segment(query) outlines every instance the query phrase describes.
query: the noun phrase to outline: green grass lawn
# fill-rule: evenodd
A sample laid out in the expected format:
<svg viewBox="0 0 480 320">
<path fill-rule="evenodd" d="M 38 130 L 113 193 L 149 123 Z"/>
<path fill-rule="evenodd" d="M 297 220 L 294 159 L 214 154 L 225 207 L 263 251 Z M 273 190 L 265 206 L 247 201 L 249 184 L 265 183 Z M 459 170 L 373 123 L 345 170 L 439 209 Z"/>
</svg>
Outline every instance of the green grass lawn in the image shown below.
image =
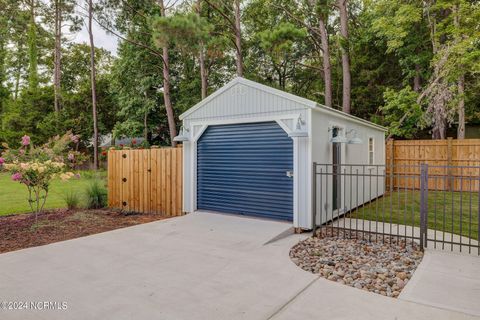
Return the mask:
<svg viewBox="0 0 480 320">
<path fill-rule="evenodd" d="M 0 173 L 0 216 L 4 215 L 20 213 L 30 212 L 30 208 L 27 200 L 28 198 L 28 194 L 26 186 L 17 182 L 13 182 L 8 174 Z M 82 177 L 79 179 L 74 179 L 64 182 L 60 180 L 56 180 L 52 182 L 46 204 L 44 209 L 65 208 L 66 204 L 64 199 L 66 194 L 70 192 L 78 193 L 84 204 L 84 195 L 86 187 L 91 179 L 96 176 L 105 179 L 106 173 L 101 171 L 99 173 L 85 172 L 80 172 Z"/>
<path fill-rule="evenodd" d="M 478 240 L 479 204 L 478 192 L 472 193 L 465 192 L 461 195 L 457 192 L 428 191 L 428 228 L 466 236 Z M 420 226 L 420 191 L 396 191 L 363 206 L 349 214 L 350 217 L 355 218 L 378 221 L 380 222 Z"/>
</svg>

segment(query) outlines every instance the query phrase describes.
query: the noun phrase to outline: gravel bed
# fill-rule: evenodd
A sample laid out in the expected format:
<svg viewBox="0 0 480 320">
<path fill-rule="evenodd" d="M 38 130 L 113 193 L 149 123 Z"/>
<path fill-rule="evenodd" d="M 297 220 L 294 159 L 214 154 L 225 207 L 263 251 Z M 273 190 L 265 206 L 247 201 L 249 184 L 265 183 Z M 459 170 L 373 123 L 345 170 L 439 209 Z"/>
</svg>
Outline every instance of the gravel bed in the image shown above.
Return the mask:
<svg viewBox="0 0 480 320">
<path fill-rule="evenodd" d="M 408 282 L 423 257 L 423 253 L 418 245 L 410 240 L 400 239 L 385 236 L 385 243 L 382 242 L 382 236 L 378 236 L 378 241 L 375 241 L 375 235 L 364 234 L 354 231 L 344 231 L 336 229 L 324 228 L 317 232 L 317 236 L 309 238 L 296 244 L 290 251 L 290 259 L 302 269 L 319 275 L 329 280 L 386 296 L 397 297 Z"/>
</svg>

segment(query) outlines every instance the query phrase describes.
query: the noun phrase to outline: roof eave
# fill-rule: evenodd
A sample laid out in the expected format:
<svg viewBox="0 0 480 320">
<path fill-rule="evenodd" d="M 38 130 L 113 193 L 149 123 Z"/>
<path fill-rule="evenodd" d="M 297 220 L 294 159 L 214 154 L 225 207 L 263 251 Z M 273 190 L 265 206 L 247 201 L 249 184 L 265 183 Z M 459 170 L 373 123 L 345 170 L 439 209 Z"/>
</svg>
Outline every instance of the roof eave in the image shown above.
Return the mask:
<svg viewBox="0 0 480 320">
<path fill-rule="evenodd" d="M 336 109 L 322 105 L 317 103 L 315 107 L 313 109 L 317 111 L 329 112 L 343 117 L 356 122 L 385 132 L 389 130 L 387 128 L 364 119 L 351 115 Z"/>
</svg>

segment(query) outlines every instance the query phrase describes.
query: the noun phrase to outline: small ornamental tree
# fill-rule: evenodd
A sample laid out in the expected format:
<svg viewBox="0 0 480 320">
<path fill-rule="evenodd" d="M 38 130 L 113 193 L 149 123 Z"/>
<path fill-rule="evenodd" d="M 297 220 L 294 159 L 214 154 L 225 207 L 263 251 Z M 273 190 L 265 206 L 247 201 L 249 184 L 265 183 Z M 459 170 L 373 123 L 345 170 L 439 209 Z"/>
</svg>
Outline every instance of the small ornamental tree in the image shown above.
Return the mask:
<svg viewBox="0 0 480 320">
<path fill-rule="evenodd" d="M 0 170 L 9 172 L 13 181 L 23 184 L 27 187 L 29 196 L 28 202 L 33 213 L 35 213 L 35 220 L 37 223 L 38 215 L 43 209 L 48 196 L 50 183 L 54 178 L 59 177 L 63 182 L 73 177 L 80 177 L 67 169 L 73 169 L 84 161 L 85 157 L 77 151 L 71 149 L 71 146 L 75 147 L 78 142 L 78 136 L 68 133 L 62 136 L 57 136 L 53 138 L 44 145 L 37 147 L 32 145 L 29 136 L 22 137 L 21 147 L 17 149 L 12 149 L 6 144 L 2 144 L 4 150 L 0 157 Z"/>
</svg>

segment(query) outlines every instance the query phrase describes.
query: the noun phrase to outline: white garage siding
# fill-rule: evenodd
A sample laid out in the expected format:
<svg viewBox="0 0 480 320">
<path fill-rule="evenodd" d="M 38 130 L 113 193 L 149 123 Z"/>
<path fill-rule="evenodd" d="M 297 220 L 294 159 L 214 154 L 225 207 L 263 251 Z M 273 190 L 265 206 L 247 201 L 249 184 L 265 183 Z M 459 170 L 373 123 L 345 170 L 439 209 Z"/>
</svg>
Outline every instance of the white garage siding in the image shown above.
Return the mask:
<svg viewBox="0 0 480 320">
<path fill-rule="evenodd" d="M 327 129 L 335 126 L 348 130 L 354 129 L 357 133 L 357 137 L 362 140 L 362 144 L 341 144 L 342 159 L 341 163 L 347 165 L 355 165 L 368 164 L 368 142 L 369 138 L 373 138 L 374 146 L 374 165 L 385 165 L 385 130 L 381 127 L 368 123 L 364 123 L 355 119 L 346 118 L 342 113 L 338 115 L 325 110 L 317 109 L 312 112 L 312 120 L 314 124 L 311 128 L 311 138 L 312 161 L 321 164 L 331 164 L 333 145 L 330 141 L 330 133 Z M 342 191 L 341 210 L 347 211 L 360 205 L 383 194 L 385 179 L 378 176 L 378 181 L 373 177 L 359 177 L 358 182 L 356 176 L 352 176 L 352 200 L 350 197 L 350 170 L 361 175 L 371 173 L 375 175 L 377 170 L 376 166 L 345 166 L 343 169 L 347 170 L 347 176 L 341 176 L 341 187 Z M 317 208 L 322 208 L 323 217 L 320 217 L 317 213 L 317 224 L 327 220 L 327 212 L 331 217 L 332 203 L 332 188 L 328 188 L 328 200 L 327 197 L 327 185 L 332 186 L 332 176 L 325 176 L 321 179 L 317 174 Z M 384 167 L 378 169 L 380 174 L 383 174 Z M 357 189 L 357 181 L 359 194 L 355 193 Z M 320 185 L 320 180 L 322 180 L 322 185 Z M 331 167 L 329 169 L 331 173 Z"/>
</svg>

